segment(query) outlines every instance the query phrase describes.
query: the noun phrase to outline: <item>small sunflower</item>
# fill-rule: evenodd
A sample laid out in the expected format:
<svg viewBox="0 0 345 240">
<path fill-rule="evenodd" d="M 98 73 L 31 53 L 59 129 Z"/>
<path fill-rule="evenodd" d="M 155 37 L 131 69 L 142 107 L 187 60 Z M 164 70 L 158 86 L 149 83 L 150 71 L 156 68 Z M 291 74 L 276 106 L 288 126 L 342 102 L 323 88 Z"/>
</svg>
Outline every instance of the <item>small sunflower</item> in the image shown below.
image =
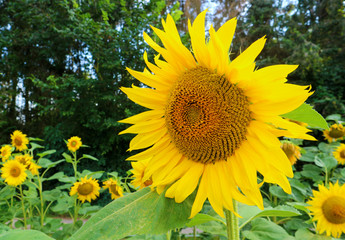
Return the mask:
<svg viewBox="0 0 345 240">
<path fill-rule="evenodd" d="M 15 160 L 10 160 L 6 162 L 5 162 L 2 168 L 1 169 L 2 174 L 1 177 L 5 179 L 5 181 L 8 185 L 13 186 L 21 185 L 25 180 L 27 176 L 27 175 L 25 172 L 25 166 Z"/>
<path fill-rule="evenodd" d="M 111 197 L 112 199 L 116 199 L 122 197 L 123 195 L 123 190 L 121 186 L 117 183 L 117 181 L 111 178 L 103 182 L 103 188 L 105 189 L 109 189 L 110 194 L 111 192 Z"/>
<path fill-rule="evenodd" d="M 145 159 L 147 160 L 144 160 L 136 162 L 131 162 L 131 164 L 133 168 L 131 171 L 133 175 L 134 180 L 131 181 L 131 184 L 135 187 L 141 189 L 148 186 L 152 185 L 152 178 L 146 179 L 148 180 L 143 181 L 144 177 L 145 170 L 149 162 L 149 159 Z"/>
<path fill-rule="evenodd" d="M 19 155 L 15 156 L 14 160 L 18 161 L 20 163 L 25 166 L 26 169 L 28 169 L 28 167 L 31 161 L 32 161 L 32 157 L 28 154 L 23 154 L 25 155 Z"/>
<path fill-rule="evenodd" d="M 98 182 L 98 180 L 90 178 L 88 180 L 86 175 L 84 178 L 81 178 L 80 182 L 75 182 L 73 186 L 71 187 L 70 196 L 72 196 L 76 194 L 78 195 L 78 199 L 83 203 L 84 203 L 86 199 L 87 201 L 91 202 L 91 200 L 95 200 L 99 195 L 99 192 L 100 188 Z"/>
<path fill-rule="evenodd" d="M 39 169 L 42 167 L 38 165 L 33 161 L 30 161 L 28 166 L 28 170 L 34 175 L 38 175 L 39 174 L 38 169 Z"/>
<path fill-rule="evenodd" d="M 8 159 L 11 155 L 12 151 L 12 147 L 10 145 L 6 145 L 2 147 L 1 147 L 0 151 L 0 155 L 2 159 L 3 162 L 7 161 Z"/>
<path fill-rule="evenodd" d="M 328 190 L 325 186 L 319 185 L 319 191 L 312 190 L 314 196 L 311 200 L 307 202 L 310 206 L 308 208 L 314 216 L 312 221 L 317 221 L 317 231 L 321 234 L 326 231 L 326 236 L 332 236 L 338 239 L 345 230 L 345 185 L 339 186 L 337 181 L 334 185 L 331 182 Z"/>
<path fill-rule="evenodd" d="M 344 165 L 345 163 L 345 144 L 340 144 L 340 146 L 333 152 L 333 156 L 335 157 L 339 164 L 340 164 Z"/>
<path fill-rule="evenodd" d="M 19 130 L 15 130 L 11 136 L 12 144 L 15 148 L 16 146 L 16 150 L 21 151 L 25 150 L 27 149 L 27 145 L 29 142 L 29 141 L 26 134 L 24 134 L 20 131 Z"/>
<path fill-rule="evenodd" d="M 300 147 L 292 143 L 293 142 L 284 141 L 283 143 L 282 141 L 281 147 L 284 152 L 290 161 L 291 165 L 294 165 L 299 158 L 301 157 L 300 148 Z"/>
<path fill-rule="evenodd" d="M 69 138 L 68 141 L 67 146 L 69 151 L 74 152 L 75 152 L 81 147 L 82 143 L 81 138 L 80 138 L 76 136 Z"/>
<path fill-rule="evenodd" d="M 333 124 L 328 131 L 327 129 L 323 131 L 324 136 L 326 140 L 331 143 L 336 141 L 341 140 L 344 138 L 345 134 L 345 129 L 342 124 Z"/>
<path fill-rule="evenodd" d="M 297 65 L 278 65 L 257 69 L 255 60 L 264 47 L 265 37 L 259 39 L 251 45 L 236 58 L 230 62 L 229 53 L 231 42 L 236 26 L 236 18 L 228 21 L 216 31 L 211 24 L 208 41 L 205 34 L 205 20 L 206 10 L 198 15 L 193 24 L 189 21 L 188 25 L 192 51 L 183 45 L 173 18 L 169 14 L 166 21 L 162 20 L 163 30 L 152 27 L 164 46 L 159 45 L 144 32 L 144 40 L 159 53 L 154 59 L 155 64 L 148 61 L 147 52 L 144 53 L 144 60 L 148 68 L 141 72 L 128 69 L 131 75 L 150 87 L 139 87 L 121 88 L 128 98 L 149 110 L 121 121 L 133 125 L 119 134 L 130 133 L 138 134 L 130 141 L 129 150 L 147 149 L 127 159 L 138 162 L 148 159 L 148 164 L 142 181 L 153 179 L 152 187 L 160 194 L 165 186 L 169 186 L 165 193 L 165 197 L 174 198 L 177 203 L 181 203 L 197 189 L 197 193 L 192 208 L 190 217 L 195 216 L 202 208 L 207 198 L 213 208 L 219 215 L 224 217 L 223 207 L 233 211 L 233 199 L 263 208 L 263 200 L 259 189 L 262 184 L 257 182 L 257 172 L 264 176 L 263 181 L 280 185 L 286 193 L 291 193 L 291 188 L 287 177 L 293 177 L 292 165 L 280 147 L 279 136 L 316 140 L 311 136 L 306 134 L 309 130 L 280 116 L 297 108 L 311 95 L 310 86 L 302 86 L 286 83 L 288 74 L 296 69 Z"/>
</svg>

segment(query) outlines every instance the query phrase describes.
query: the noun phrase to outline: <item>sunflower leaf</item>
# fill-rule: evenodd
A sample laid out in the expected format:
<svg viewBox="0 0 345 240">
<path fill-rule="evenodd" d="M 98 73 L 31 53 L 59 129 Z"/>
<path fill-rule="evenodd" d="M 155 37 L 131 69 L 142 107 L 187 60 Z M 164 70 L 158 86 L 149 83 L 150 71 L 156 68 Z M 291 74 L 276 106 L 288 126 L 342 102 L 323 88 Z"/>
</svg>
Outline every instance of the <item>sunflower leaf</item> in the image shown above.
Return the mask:
<svg viewBox="0 0 345 240">
<path fill-rule="evenodd" d="M 324 129 L 329 129 L 328 125 L 325 119 L 316 111 L 308 104 L 305 103 L 301 105 L 301 106 L 294 110 L 288 113 L 281 115 L 282 117 L 297 121 L 306 123 L 311 127 L 319 128 Z"/>
<path fill-rule="evenodd" d="M 16 240 L 20 239 L 33 240 L 38 240 L 36 239 L 43 240 L 53 240 L 53 239 L 42 232 L 34 230 L 13 230 L 11 231 L 5 232 L 4 234 L 0 234 L 0 240 Z"/>
<path fill-rule="evenodd" d="M 117 199 L 106 206 L 90 218 L 69 240 L 96 239 L 121 239 L 127 236 L 137 234 L 160 234 L 165 233 L 171 229 L 182 227 L 188 222 L 188 218 L 190 214 L 191 208 L 195 195 L 193 194 L 180 204 L 176 203 L 175 200 L 164 197 L 165 193 L 159 195 L 148 188 L 143 189 L 138 191 Z"/>
<path fill-rule="evenodd" d="M 287 233 L 282 227 L 276 224 L 275 223 L 262 218 L 256 218 L 258 219 L 254 219 L 251 223 L 252 227 L 250 230 L 246 230 L 242 232 L 243 236 L 248 239 L 251 240 L 272 240 L 279 239 L 290 240 L 295 239 Z"/>
<path fill-rule="evenodd" d="M 188 227 L 190 227 L 205 223 L 211 221 L 218 221 L 226 225 L 226 223 L 220 219 L 217 218 L 206 214 L 199 213 L 189 221 L 186 225 Z"/>
</svg>

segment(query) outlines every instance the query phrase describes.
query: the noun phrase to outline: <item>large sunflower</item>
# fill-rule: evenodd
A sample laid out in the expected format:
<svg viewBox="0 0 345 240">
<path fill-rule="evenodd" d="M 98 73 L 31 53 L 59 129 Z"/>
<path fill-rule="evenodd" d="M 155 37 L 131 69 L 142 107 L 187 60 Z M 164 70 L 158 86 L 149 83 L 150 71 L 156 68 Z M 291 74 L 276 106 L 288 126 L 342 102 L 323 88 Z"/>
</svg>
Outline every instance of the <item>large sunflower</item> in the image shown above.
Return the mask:
<svg viewBox="0 0 345 240">
<path fill-rule="evenodd" d="M 155 64 L 150 63 L 145 52 L 144 59 L 149 70 L 141 72 L 128 69 L 129 73 L 142 82 L 152 88 L 140 88 L 135 86 L 121 89 L 132 100 L 150 110 L 128 118 L 120 122 L 134 124 L 120 134 L 133 133 L 137 134 L 130 143 L 129 150 L 149 148 L 129 158 L 135 161 L 150 159 L 142 181 L 153 179 L 153 187 L 169 186 L 165 195 L 179 203 L 183 201 L 197 188 L 197 194 L 192 207 L 191 218 L 200 211 L 207 197 L 214 210 L 220 215 L 224 217 L 223 208 L 233 210 L 233 199 L 263 208 L 263 200 L 258 187 L 262 184 L 257 182 L 257 171 L 264 176 L 263 181 L 278 184 L 289 194 L 291 190 L 287 177 L 294 176 L 290 162 L 280 147 L 280 143 L 277 137 L 284 136 L 294 138 L 315 139 L 305 133 L 309 130 L 279 116 L 296 109 L 310 96 L 309 87 L 290 84 L 286 83 L 286 76 L 298 67 L 294 65 L 276 65 L 256 70 L 255 59 L 261 51 L 266 41 L 264 37 L 256 41 L 231 62 L 229 60 L 229 50 L 236 25 L 236 19 L 229 20 L 217 31 L 211 26 L 209 30 L 209 41 L 205 41 L 205 11 L 198 15 L 193 24 L 188 23 L 193 54 L 183 45 L 172 17 L 168 15 L 167 20 L 162 22 L 164 30 L 151 27 L 164 44 L 162 48 L 144 32 L 144 40 L 159 53 L 155 58 Z M 162 188 L 156 188 L 160 194 Z"/>
<path fill-rule="evenodd" d="M 1 177 L 5 179 L 5 181 L 8 185 L 15 186 L 22 184 L 25 180 L 27 176 L 27 175 L 25 172 L 25 166 L 17 161 L 15 160 L 8 160 L 8 161 L 4 163 L 3 167 L 1 169 L 1 173 L 2 171 Z"/>
<path fill-rule="evenodd" d="M 344 139 L 345 133 L 345 129 L 342 124 L 333 124 L 327 131 L 327 129 L 323 131 L 324 136 L 327 141 L 328 139 L 328 142 L 333 142 Z"/>
<path fill-rule="evenodd" d="M 319 191 L 313 191 L 313 198 L 307 203 L 312 206 L 307 207 L 311 210 L 312 215 L 314 215 L 313 220 L 317 222 L 317 231 L 321 234 L 326 231 L 326 233 L 329 237 L 331 235 L 336 238 L 339 238 L 342 233 L 345 232 L 345 185 L 339 186 L 337 181 L 334 185 L 331 182 L 328 190 L 325 186 L 319 185 Z"/>
<path fill-rule="evenodd" d="M 91 202 L 91 200 L 95 200 L 99 195 L 99 192 L 100 188 L 98 182 L 98 180 L 90 178 L 88 180 L 86 175 L 84 178 L 81 178 L 80 182 L 75 182 L 73 186 L 71 188 L 70 195 L 72 196 L 76 194 L 78 195 L 78 199 L 83 203 L 84 203 L 86 199 L 87 201 Z"/>
<path fill-rule="evenodd" d="M 25 150 L 27 149 L 27 145 L 29 142 L 29 141 L 26 134 L 24 134 L 20 131 L 19 130 L 15 130 L 11 136 L 12 144 L 15 148 L 16 146 L 16 150 L 21 151 Z"/>
<path fill-rule="evenodd" d="M 335 157 L 339 164 L 340 164 L 344 165 L 345 163 L 345 144 L 340 144 L 340 146 L 333 152 L 333 156 Z"/>
<path fill-rule="evenodd" d="M 108 188 L 109 189 L 109 193 L 111 193 L 111 199 L 115 199 L 119 198 L 123 196 L 123 190 L 122 188 L 117 181 L 111 178 L 103 182 L 103 188 L 106 189 Z"/>
<path fill-rule="evenodd" d="M 9 145 L 3 145 L 5 146 L 1 147 L 0 152 L 0 157 L 1 157 L 3 162 L 7 161 L 11 155 L 12 151 L 12 147 Z"/>
</svg>

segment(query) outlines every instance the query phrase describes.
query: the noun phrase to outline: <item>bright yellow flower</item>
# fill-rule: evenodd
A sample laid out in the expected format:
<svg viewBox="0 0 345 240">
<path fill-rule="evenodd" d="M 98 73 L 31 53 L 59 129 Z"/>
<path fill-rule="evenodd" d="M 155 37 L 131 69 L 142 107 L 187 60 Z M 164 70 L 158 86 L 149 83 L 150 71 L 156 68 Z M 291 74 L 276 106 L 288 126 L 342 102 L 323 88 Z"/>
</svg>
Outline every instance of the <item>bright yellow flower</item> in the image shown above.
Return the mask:
<svg viewBox="0 0 345 240">
<path fill-rule="evenodd" d="M 337 181 L 334 185 L 331 182 L 328 190 L 325 186 L 319 185 L 319 191 L 313 191 L 314 197 L 307 203 L 310 205 L 309 209 L 314 216 L 312 221 L 317 221 L 317 231 L 321 234 L 326 231 L 327 236 L 332 236 L 338 239 L 342 233 L 345 233 L 345 185 L 339 186 Z"/>
<path fill-rule="evenodd" d="M 340 164 L 344 165 L 345 163 L 345 144 L 340 144 L 340 146 L 333 152 L 333 156 L 335 157 L 339 164 Z"/>
<path fill-rule="evenodd" d="M 38 169 L 39 169 L 42 167 L 38 165 L 34 162 L 32 161 L 31 160 L 28 166 L 28 170 L 34 175 L 38 175 L 39 174 Z"/>
<path fill-rule="evenodd" d="M 1 169 L 1 173 L 2 171 L 1 177 L 5 179 L 5 182 L 9 185 L 14 186 L 21 185 L 25 180 L 27 176 L 27 175 L 25 172 L 25 166 L 15 160 L 10 160 L 6 162 L 5 162 L 2 168 Z"/>
<path fill-rule="evenodd" d="M 122 197 L 123 195 L 123 190 L 121 186 L 117 183 L 117 181 L 111 178 L 103 182 L 103 188 L 105 189 L 109 189 L 110 194 L 111 192 L 111 197 L 112 199 L 116 199 Z"/>
<path fill-rule="evenodd" d="M 149 162 L 149 159 L 145 159 L 147 160 L 144 160 L 136 162 L 131 162 L 131 163 L 133 170 L 131 170 L 134 180 L 132 180 L 131 184 L 135 187 L 141 189 L 148 186 L 152 185 L 152 179 L 151 177 L 144 181 L 143 182 L 145 171 L 145 170 Z"/>
<path fill-rule="evenodd" d="M 85 178 L 81 178 L 80 182 L 75 182 L 73 186 L 71 188 L 70 194 L 71 196 L 76 194 L 78 195 L 78 199 L 84 203 L 85 201 L 86 200 L 90 202 L 92 201 L 90 200 L 94 200 L 99 196 L 99 192 L 100 188 L 98 182 L 98 180 L 90 178 L 91 179 L 87 179 L 87 176 L 83 177 Z"/>
<path fill-rule="evenodd" d="M 29 142 L 29 141 L 26 134 L 24 134 L 20 131 L 19 130 L 15 130 L 11 136 L 12 144 L 15 148 L 16 146 L 16 150 L 21 151 L 25 150 L 27 149 L 27 145 Z"/>
<path fill-rule="evenodd" d="M 342 124 L 333 124 L 328 131 L 327 129 L 323 131 L 324 136 L 327 141 L 328 139 L 328 142 L 333 142 L 344 139 L 345 133 L 345 129 Z"/>
<path fill-rule="evenodd" d="M 74 152 L 75 152 L 81 147 L 82 143 L 81 138 L 80 138 L 76 136 L 69 138 L 68 141 L 67 146 L 69 151 Z"/>
<path fill-rule="evenodd" d="M 209 30 L 209 40 L 205 41 L 205 11 L 198 15 L 193 24 L 189 23 L 189 33 L 191 37 L 192 54 L 182 43 L 173 19 L 169 14 L 166 21 L 162 20 L 163 30 L 152 27 L 164 46 L 160 46 L 144 32 L 144 40 L 159 53 L 154 59 L 155 64 L 150 63 L 145 52 L 144 59 L 149 70 L 141 72 L 128 69 L 129 73 L 142 82 L 152 88 L 126 87 L 120 88 L 133 101 L 151 110 L 149 110 L 119 122 L 135 124 L 119 134 L 130 133 L 139 134 L 130 141 L 129 150 L 148 149 L 127 159 L 135 161 L 150 159 L 142 181 L 153 179 L 153 187 L 169 185 L 165 195 L 179 203 L 184 201 L 196 188 L 197 192 L 190 218 L 199 212 L 207 198 L 215 211 L 224 217 L 223 208 L 233 210 L 233 199 L 263 208 L 263 202 L 257 179 L 257 171 L 264 175 L 264 181 L 278 184 L 288 193 L 292 192 L 287 177 L 294 177 L 290 162 L 280 147 L 279 136 L 314 140 L 312 136 L 305 134 L 310 130 L 284 119 L 279 116 L 298 108 L 311 94 L 310 87 L 287 84 L 286 76 L 298 67 L 294 65 L 278 65 L 257 69 L 254 61 L 263 48 L 266 40 L 264 37 L 256 41 L 232 61 L 229 61 L 229 51 L 232 37 L 236 27 L 236 19 L 229 20 L 217 31 L 211 26 Z"/>
<path fill-rule="evenodd" d="M 8 159 L 11 155 L 12 151 L 12 147 L 10 145 L 6 145 L 2 147 L 1 147 L 0 151 L 0 155 L 2 159 L 3 162 L 7 161 Z"/>
<path fill-rule="evenodd" d="M 29 154 L 25 154 L 23 155 L 19 155 L 15 156 L 14 160 L 18 161 L 19 162 L 23 165 L 28 169 L 28 167 L 32 159 L 32 158 Z"/>
<path fill-rule="evenodd" d="M 300 147 L 296 145 L 291 142 L 282 142 L 281 147 L 284 152 L 290 161 L 291 165 L 294 165 L 299 158 L 301 157 L 300 148 Z"/>
</svg>

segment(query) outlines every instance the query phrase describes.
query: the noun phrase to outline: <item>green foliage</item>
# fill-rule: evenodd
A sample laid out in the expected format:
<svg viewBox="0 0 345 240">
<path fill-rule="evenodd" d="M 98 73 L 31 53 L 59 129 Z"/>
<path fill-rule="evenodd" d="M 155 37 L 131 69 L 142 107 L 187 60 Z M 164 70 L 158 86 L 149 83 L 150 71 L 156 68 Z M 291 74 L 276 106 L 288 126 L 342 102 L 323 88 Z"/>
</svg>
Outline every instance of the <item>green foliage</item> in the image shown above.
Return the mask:
<svg viewBox="0 0 345 240">
<path fill-rule="evenodd" d="M 15 231 L 10 231 L 6 233 L 2 234 L 0 234 L 0 240 L 16 240 L 20 239 L 35 240 L 39 239 L 40 240 L 52 240 L 54 239 L 41 232 L 36 230 L 13 230 Z"/>
<path fill-rule="evenodd" d="M 184 202 L 180 204 L 176 203 L 174 199 L 165 198 L 164 193 L 159 195 L 148 188 L 145 188 L 137 192 L 129 194 L 126 196 L 116 200 L 106 206 L 86 222 L 71 238 L 74 240 L 89 238 L 94 239 L 121 239 L 127 236 L 135 234 L 160 234 L 165 233 L 171 229 L 183 227 L 186 223 L 190 214 L 191 207 L 194 200 L 194 195 L 189 196 Z"/>
</svg>

